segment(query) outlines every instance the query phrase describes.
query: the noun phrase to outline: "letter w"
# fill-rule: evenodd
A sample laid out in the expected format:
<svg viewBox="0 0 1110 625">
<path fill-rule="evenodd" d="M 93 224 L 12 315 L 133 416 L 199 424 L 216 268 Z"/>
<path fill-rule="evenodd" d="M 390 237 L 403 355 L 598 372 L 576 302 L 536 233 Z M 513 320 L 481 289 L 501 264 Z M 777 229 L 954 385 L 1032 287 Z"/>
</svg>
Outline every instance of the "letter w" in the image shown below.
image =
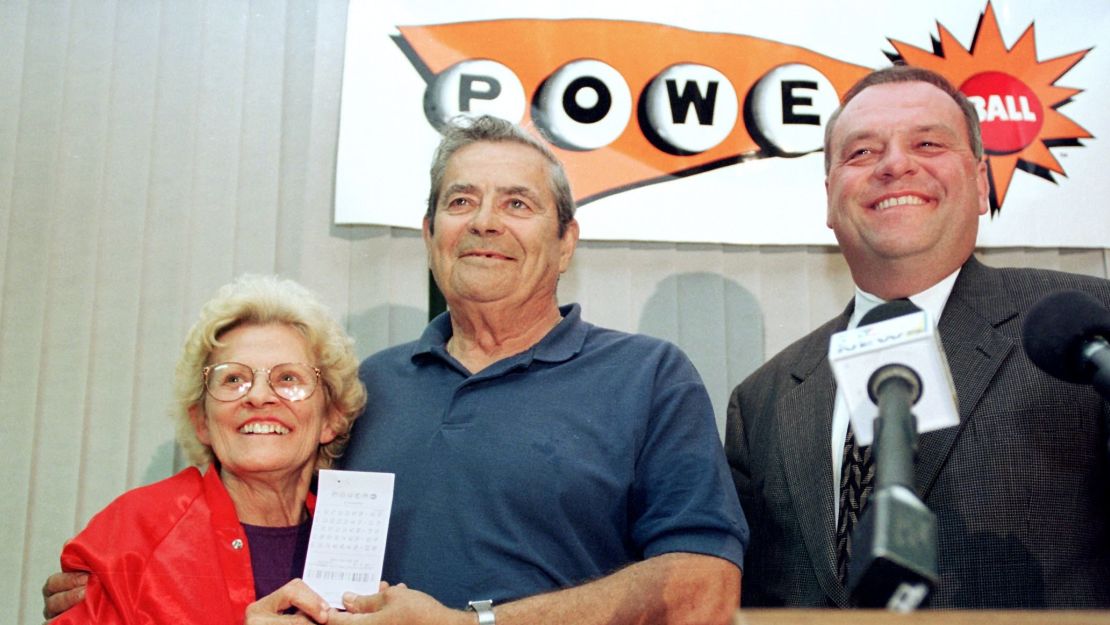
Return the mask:
<svg viewBox="0 0 1110 625">
<path fill-rule="evenodd" d="M 666 82 L 672 116 L 672 122 L 676 124 L 682 124 L 686 123 L 690 106 L 694 107 L 699 124 L 705 126 L 712 125 L 717 89 L 718 85 L 716 81 L 709 81 L 706 95 L 703 97 L 695 81 L 686 81 L 681 94 L 678 94 L 677 81 L 669 78 Z"/>
</svg>

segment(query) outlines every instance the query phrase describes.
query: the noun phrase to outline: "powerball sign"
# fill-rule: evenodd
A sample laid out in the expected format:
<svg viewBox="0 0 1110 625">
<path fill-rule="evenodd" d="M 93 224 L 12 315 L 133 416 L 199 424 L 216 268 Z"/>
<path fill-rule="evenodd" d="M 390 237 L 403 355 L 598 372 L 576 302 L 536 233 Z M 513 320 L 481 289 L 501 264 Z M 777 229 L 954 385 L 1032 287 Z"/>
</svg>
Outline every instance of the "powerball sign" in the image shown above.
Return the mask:
<svg viewBox="0 0 1110 625">
<path fill-rule="evenodd" d="M 765 244 L 836 244 L 826 225 L 822 139 L 826 122 L 843 94 L 858 78 L 895 60 L 937 71 L 960 88 L 979 111 L 991 182 L 991 212 L 980 221 L 980 246 L 1110 247 L 1110 187 L 1108 134 L 1110 130 L 1110 4 L 1097 0 L 1061 4 L 1045 0 L 940 0 L 930 3 L 704 1 L 624 3 L 570 0 L 555 3 L 352 0 L 349 8 L 336 175 L 335 223 L 420 228 L 428 190 L 428 167 L 443 124 L 460 115 L 492 114 L 521 124 L 546 142 L 565 164 L 578 205 L 582 236 L 587 239 Z"/>
</svg>

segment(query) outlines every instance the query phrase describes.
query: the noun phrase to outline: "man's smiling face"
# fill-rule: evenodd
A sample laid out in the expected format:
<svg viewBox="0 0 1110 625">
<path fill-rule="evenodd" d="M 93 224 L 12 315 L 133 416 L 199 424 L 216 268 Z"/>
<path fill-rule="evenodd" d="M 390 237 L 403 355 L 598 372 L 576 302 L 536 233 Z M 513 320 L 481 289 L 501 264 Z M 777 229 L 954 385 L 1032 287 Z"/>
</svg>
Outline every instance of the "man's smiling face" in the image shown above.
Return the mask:
<svg viewBox="0 0 1110 625">
<path fill-rule="evenodd" d="M 939 88 L 924 82 L 897 82 L 869 86 L 848 102 L 835 123 L 830 140 L 830 167 L 826 182 L 828 197 L 827 225 L 834 231 L 854 275 L 863 266 L 874 272 L 886 263 L 906 260 L 921 261 L 923 268 L 946 268 L 945 275 L 960 266 L 974 250 L 979 217 L 988 211 L 988 183 L 985 163 L 977 160 L 970 147 L 966 124 L 958 104 Z"/>
<path fill-rule="evenodd" d="M 474 143 L 458 150 L 447 163 L 434 217 L 434 229 L 425 221 L 424 236 L 433 275 L 448 304 L 501 302 L 516 305 L 526 305 L 532 302 L 553 302 L 559 276 L 568 266 L 577 241 L 577 225 L 573 220 L 560 238 L 556 204 L 547 160 L 534 148 L 519 143 L 503 141 Z"/>
</svg>

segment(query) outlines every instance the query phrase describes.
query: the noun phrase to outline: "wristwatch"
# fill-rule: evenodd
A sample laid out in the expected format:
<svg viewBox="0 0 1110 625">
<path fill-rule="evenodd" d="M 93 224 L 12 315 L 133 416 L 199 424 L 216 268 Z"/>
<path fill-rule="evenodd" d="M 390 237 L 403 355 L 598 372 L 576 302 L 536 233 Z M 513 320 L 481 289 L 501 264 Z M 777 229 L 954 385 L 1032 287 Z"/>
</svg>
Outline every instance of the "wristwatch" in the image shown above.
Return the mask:
<svg viewBox="0 0 1110 625">
<path fill-rule="evenodd" d="M 495 625 L 495 615 L 493 609 L 493 601 L 488 600 L 469 601 L 466 610 L 476 612 L 478 619 L 478 625 Z"/>
</svg>

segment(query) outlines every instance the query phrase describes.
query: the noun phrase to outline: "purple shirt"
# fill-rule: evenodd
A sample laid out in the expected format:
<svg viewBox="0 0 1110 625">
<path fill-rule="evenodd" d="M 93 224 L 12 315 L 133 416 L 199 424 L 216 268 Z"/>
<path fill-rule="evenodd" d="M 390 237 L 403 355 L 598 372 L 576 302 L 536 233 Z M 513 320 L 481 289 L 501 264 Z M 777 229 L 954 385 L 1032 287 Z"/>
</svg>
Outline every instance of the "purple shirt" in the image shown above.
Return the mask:
<svg viewBox="0 0 1110 625">
<path fill-rule="evenodd" d="M 311 529 L 311 517 L 299 525 L 287 527 L 268 527 L 242 524 L 247 537 L 254 580 L 256 600 L 270 594 L 291 580 L 302 576 Z"/>
</svg>

